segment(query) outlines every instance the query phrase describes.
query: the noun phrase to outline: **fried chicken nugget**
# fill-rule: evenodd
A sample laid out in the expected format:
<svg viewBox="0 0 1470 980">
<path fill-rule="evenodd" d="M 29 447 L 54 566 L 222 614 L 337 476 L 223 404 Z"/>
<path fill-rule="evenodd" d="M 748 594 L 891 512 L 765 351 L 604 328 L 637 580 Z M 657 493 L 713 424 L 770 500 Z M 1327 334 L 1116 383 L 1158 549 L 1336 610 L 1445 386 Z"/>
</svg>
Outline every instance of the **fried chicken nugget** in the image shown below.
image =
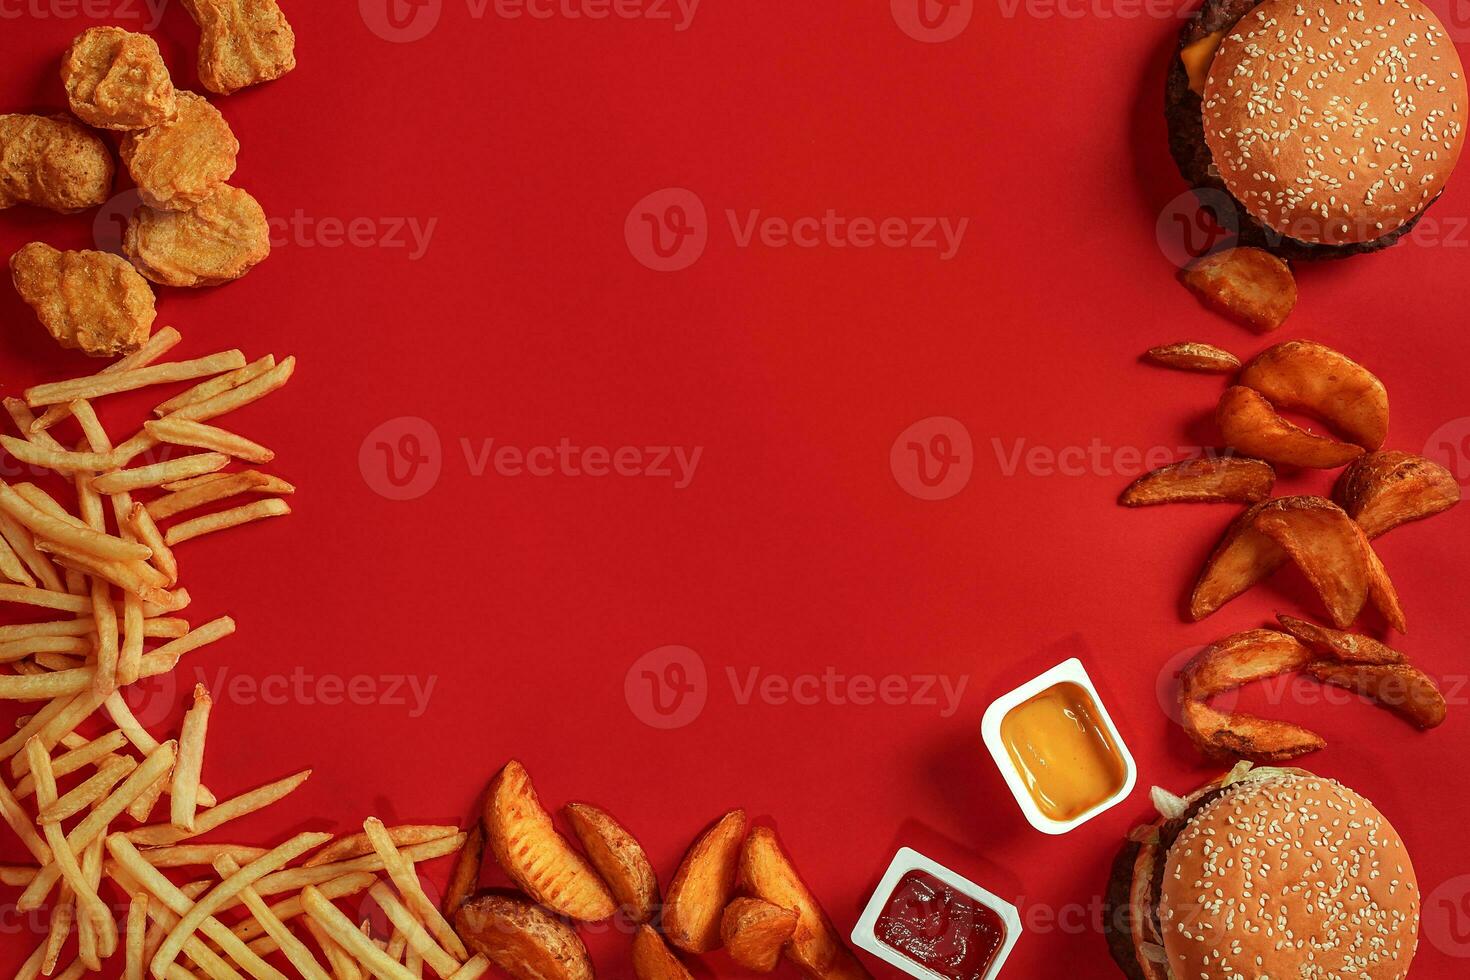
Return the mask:
<svg viewBox="0 0 1470 980">
<path fill-rule="evenodd" d="M 204 202 L 235 172 L 239 144 L 224 117 L 204 97 L 181 89 L 176 95 L 177 113 L 175 118 L 148 129 L 125 134 L 120 146 L 120 154 L 145 204 L 161 210 L 186 211 Z"/>
<path fill-rule="evenodd" d="M 179 287 L 204 287 L 238 279 L 270 254 L 269 223 L 259 203 L 246 191 L 226 184 L 200 206 L 189 212 L 163 211 L 144 206 L 138 208 L 130 220 L 123 240 L 123 251 L 144 276 L 158 284 Z"/>
<path fill-rule="evenodd" d="M 61 251 L 43 243 L 32 242 L 15 252 L 9 260 L 15 288 L 62 347 L 81 350 L 89 355 L 100 357 L 132 353 L 148 339 L 156 315 L 153 293 L 145 279 L 119 256 L 97 251 Z"/>
<path fill-rule="evenodd" d="M 27 203 L 63 213 L 72 213 L 105 203 L 111 194 L 115 169 L 112 158 L 100 137 L 66 115 L 49 116 L 9 114 L 0 116 L 0 209 L 19 203 Z"/>
<path fill-rule="evenodd" d="M 176 110 L 175 89 L 156 42 L 149 36 L 114 27 L 92 27 L 75 38 L 63 59 L 61 74 L 73 114 L 90 125 L 101 129 L 129 131 L 156 126 L 172 118 Z"/>
<path fill-rule="evenodd" d="M 184 0 L 184 5 L 202 32 L 197 65 L 200 80 L 207 89 L 218 94 L 230 94 L 243 88 L 283 76 L 296 67 L 294 32 L 275 0 Z"/>
</svg>

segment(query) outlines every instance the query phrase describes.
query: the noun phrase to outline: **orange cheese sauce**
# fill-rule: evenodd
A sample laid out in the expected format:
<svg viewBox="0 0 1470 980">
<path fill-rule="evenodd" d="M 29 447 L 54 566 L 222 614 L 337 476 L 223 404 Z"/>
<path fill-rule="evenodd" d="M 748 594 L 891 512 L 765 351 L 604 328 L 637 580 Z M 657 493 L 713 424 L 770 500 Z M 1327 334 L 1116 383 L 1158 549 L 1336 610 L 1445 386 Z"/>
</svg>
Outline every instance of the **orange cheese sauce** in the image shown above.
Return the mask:
<svg viewBox="0 0 1470 980">
<path fill-rule="evenodd" d="M 1001 723 L 1001 738 L 1011 759 L 1041 812 L 1055 821 L 1066 822 L 1083 815 L 1112 798 L 1126 785 L 1126 767 L 1122 756 L 1089 691 L 1074 682 L 1064 682 L 1053 686 L 1010 710 Z"/>
</svg>

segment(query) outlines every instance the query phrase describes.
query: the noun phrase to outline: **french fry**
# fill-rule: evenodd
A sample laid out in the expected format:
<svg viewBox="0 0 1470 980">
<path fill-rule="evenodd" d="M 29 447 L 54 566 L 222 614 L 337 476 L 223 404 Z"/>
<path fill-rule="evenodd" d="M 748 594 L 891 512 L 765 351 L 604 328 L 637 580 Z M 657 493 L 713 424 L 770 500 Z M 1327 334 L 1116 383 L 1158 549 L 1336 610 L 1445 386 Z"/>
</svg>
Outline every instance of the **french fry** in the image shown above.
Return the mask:
<svg viewBox="0 0 1470 980">
<path fill-rule="evenodd" d="M 273 478 L 257 471 L 246 471 L 237 473 L 217 473 L 208 475 L 217 478 L 208 482 L 195 484 L 158 498 L 145 506 L 148 513 L 154 520 L 163 520 L 176 514 L 237 495 L 246 493 L 261 494 Z"/>
<path fill-rule="evenodd" d="M 62 948 L 70 934 L 76 919 L 76 909 L 75 898 L 68 885 L 63 884 L 57 902 L 52 909 L 46 942 L 42 973 L 48 976 L 53 974 L 58 963 Z"/>
<path fill-rule="evenodd" d="M 342 862 L 310 868 L 294 867 L 268 876 L 256 884 L 256 890 L 264 897 L 290 892 L 296 892 L 310 884 L 323 888 L 323 884 L 345 876 L 383 871 L 382 859 L 373 854 Z M 420 863 L 453 853 L 463 844 L 463 834 L 408 847 L 402 850 L 403 856 L 413 863 Z"/>
<path fill-rule="evenodd" d="M 36 537 L 72 547 L 100 558 L 126 561 L 148 559 L 152 554 L 145 545 L 120 539 L 77 522 L 64 520 L 42 511 L 23 498 L 15 489 L 0 480 L 0 505 L 12 518 L 32 531 Z"/>
<path fill-rule="evenodd" d="M 155 407 L 153 411 L 154 416 L 163 417 L 188 405 L 203 401 L 253 380 L 277 365 L 274 355 L 269 354 L 241 368 L 200 383 Z"/>
<path fill-rule="evenodd" d="M 180 342 L 181 336 L 174 327 L 166 327 L 159 330 L 136 351 L 123 357 L 101 369 L 99 374 L 117 374 L 148 366 Z M 41 435 L 50 427 L 68 417 L 70 410 L 66 405 L 57 404 L 48 408 L 40 418 L 23 427 L 23 431 Z"/>
<path fill-rule="evenodd" d="M 140 852 L 148 863 L 157 868 L 172 868 L 198 865 L 212 866 L 221 858 L 227 858 L 233 862 L 244 861 L 248 863 L 266 854 L 266 849 L 252 846 L 223 844 L 196 844 L 192 845 L 176 845 L 148 849 Z"/>
<path fill-rule="evenodd" d="M 237 350 L 230 350 L 205 357 L 186 361 L 169 362 L 61 382 L 37 385 L 23 392 L 27 403 L 33 408 L 129 391 L 158 384 L 186 381 L 239 369 L 245 365 L 243 354 Z"/>
<path fill-rule="evenodd" d="M 206 452 L 126 470 L 117 470 L 94 478 L 91 485 L 99 493 L 114 493 L 154 487 L 181 478 L 215 472 L 229 465 L 230 458 L 222 453 Z"/>
<path fill-rule="evenodd" d="M 38 816 L 38 823 L 59 822 L 69 819 L 108 793 L 119 782 L 137 767 L 137 762 L 130 757 L 115 756 L 99 767 L 96 773 L 53 802 L 50 806 L 42 809 Z"/>
<path fill-rule="evenodd" d="M 278 365 L 249 382 L 209 398 L 188 405 L 171 413 L 169 417 L 197 421 L 205 421 L 231 412 L 262 398 L 286 384 L 294 373 L 296 362 L 295 356 L 288 356 Z"/>
<path fill-rule="evenodd" d="M 111 452 L 104 453 L 73 451 L 52 448 L 7 435 L 0 435 L 0 445 L 20 462 L 52 470 L 59 473 L 70 474 L 110 470 L 118 465 L 117 456 Z"/>
<path fill-rule="evenodd" d="M 40 636 L 33 638 L 0 643 L 0 662 L 11 662 L 38 654 L 74 654 L 87 655 L 92 649 L 91 640 L 81 636 Z"/>
<path fill-rule="evenodd" d="M 0 510 L 0 538 L 3 538 L 28 570 L 33 574 L 42 588 L 56 592 L 63 592 L 67 590 L 60 576 L 49 560 L 35 548 L 32 533 L 8 514 Z"/>
<path fill-rule="evenodd" d="M 152 562 L 165 576 L 169 585 L 176 583 L 178 576 L 177 562 L 145 505 L 134 503 L 127 517 L 126 526 L 136 539 L 147 546 L 152 552 Z"/>
<path fill-rule="evenodd" d="M 91 600 L 89 596 L 79 596 L 42 589 L 0 583 L 0 601 L 34 606 L 66 612 L 83 613 L 91 613 Z"/>
<path fill-rule="evenodd" d="M 365 831 L 338 838 L 322 848 L 302 863 L 302 867 L 316 867 L 375 853 L 374 845 Z M 454 835 L 459 832 L 459 828 L 451 825 L 404 825 L 386 828 L 387 836 L 395 846 L 401 848 Z"/>
<path fill-rule="evenodd" d="M 140 671 L 143 652 L 143 642 L 147 634 L 147 629 L 141 598 L 128 592 L 123 599 L 124 609 L 122 631 L 123 636 L 117 668 L 117 682 L 119 686 L 128 686 L 136 682 Z"/>
<path fill-rule="evenodd" d="M 240 890 L 240 896 L 254 920 L 261 926 L 287 958 L 306 980 L 330 980 L 329 976 L 304 944 L 297 940 L 283 921 L 274 914 L 265 902 L 252 887 L 246 886 Z M 228 854 L 220 854 L 212 864 L 223 879 L 228 879 L 241 871 L 240 865 Z"/>
<path fill-rule="evenodd" d="M 356 872 L 317 883 L 318 890 L 326 897 L 332 900 L 353 896 L 366 890 L 378 880 L 374 874 L 366 872 Z M 233 930 L 238 937 L 250 943 L 251 948 L 262 955 L 267 955 L 278 947 L 275 942 L 264 930 L 260 923 L 252 918 L 235 925 Z M 289 921 L 303 914 L 299 893 L 270 906 L 273 915 L 283 921 Z"/>
<path fill-rule="evenodd" d="M 481 953 L 477 953 L 462 965 L 459 970 L 450 976 L 447 980 L 476 980 L 488 971 L 490 963 L 487 957 Z"/>
<path fill-rule="evenodd" d="M 223 453 L 236 459 L 256 463 L 266 463 L 276 458 L 274 452 L 250 440 L 223 429 L 191 420 L 169 417 L 144 423 L 145 430 L 161 443 L 208 450 Z"/>
<path fill-rule="evenodd" d="M 208 721 L 213 702 L 204 684 L 196 684 L 193 694 L 193 704 L 184 719 L 179 740 L 179 756 L 174 769 L 171 793 L 171 823 L 180 830 L 194 831 L 198 787 L 207 736 Z"/>
<path fill-rule="evenodd" d="M 468 952 L 450 924 L 424 892 L 415 867 L 402 856 L 386 828 L 378 818 L 370 817 L 364 823 L 364 832 L 379 857 L 383 860 L 385 869 L 407 906 L 444 948 L 460 962 L 468 958 Z"/>
<path fill-rule="evenodd" d="M 66 701 L 51 701 L 33 714 L 17 720 L 17 731 L 0 745 L 0 759 L 9 758 L 22 750 L 25 744 L 30 738 L 52 722 L 55 717 L 63 712 L 67 706 Z"/>
<path fill-rule="evenodd" d="M 0 777 L 0 816 L 16 835 L 31 854 L 43 867 L 52 866 L 53 856 L 49 846 L 36 831 L 35 827 L 30 817 L 20 805 L 16 797 Z"/>
<path fill-rule="evenodd" d="M 362 980 L 362 974 L 356 962 L 331 936 L 318 922 L 308 916 L 302 919 L 302 924 L 318 945 L 330 964 L 334 980 Z"/>
<path fill-rule="evenodd" d="M 331 938 L 370 969 L 375 975 L 393 980 L 412 980 L 412 976 L 403 966 L 389 958 L 373 941 L 352 925 L 351 921 L 313 886 L 308 886 L 303 890 L 302 899 L 305 911 Z"/>
<path fill-rule="evenodd" d="M 277 802 L 298 788 L 312 773 L 308 768 L 294 775 L 225 801 L 196 817 L 194 830 L 190 832 L 180 830 L 170 824 L 149 825 L 126 832 L 130 841 L 143 846 L 161 846 L 175 843 L 208 832 L 234 819 L 256 811 Z"/>
<path fill-rule="evenodd" d="M 41 541 L 38 547 L 45 553 L 55 557 L 60 565 L 106 581 L 147 601 L 160 603 L 168 601 L 168 593 L 162 586 L 164 576 L 155 569 L 141 561 L 126 562 L 99 558 L 66 545 L 49 541 Z M 116 620 L 117 606 L 111 606 L 111 619 Z"/>
<path fill-rule="evenodd" d="M 74 695 L 93 687 L 96 671 L 90 666 L 35 675 L 0 676 L 0 700 L 17 700 L 22 701 L 47 700 L 67 695 Z M 177 664 L 177 656 L 160 656 L 158 650 L 143 656 L 140 668 L 140 678 L 146 678 L 171 671 Z"/>
<path fill-rule="evenodd" d="M 109 910 L 108 919 L 110 926 L 107 934 L 100 933 L 93 920 L 85 916 L 78 919 L 78 958 L 85 963 L 99 963 L 115 953 L 118 940 L 115 923 Z M 92 842 L 79 857 L 83 875 L 90 890 L 96 891 L 101 885 L 102 843 L 100 838 Z M 110 948 L 105 945 L 111 943 Z"/>
<path fill-rule="evenodd" d="M 123 980 L 144 980 L 145 976 L 144 952 L 147 928 L 149 896 L 145 891 L 132 894 L 126 922 L 125 959 Z"/>
<path fill-rule="evenodd" d="M 62 709 L 49 719 L 32 735 L 47 753 L 54 749 L 64 737 L 73 732 L 82 722 L 93 714 L 101 701 L 91 692 L 67 699 Z M 29 772 L 31 764 L 28 753 L 20 752 L 11 759 L 12 775 L 18 778 Z"/>
<path fill-rule="evenodd" d="M 95 577 L 90 584 L 94 618 L 97 629 L 96 662 L 93 689 L 104 696 L 116 691 L 119 653 L 118 621 L 112 601 L 110 584 L 105 580 Z"/>
<path fill-rule="evenodd" d="M 476 819 L 468 833 L 465 844 L 458 854 L 444 897 L 441 908 L 446 916 L 453 915 L 460 905 L 477 890 L 483 866 L 485 843 L 483 824 Z"/>
<path fill-rule="evenodd" d="M 104 701 L 103 707 L 123 737 L 145 756 L 157 749 L 159 744 L 156 739 L 141 726 L 120 694 L 114 693 Z M 198 804 L 210 808 L 216 804 L 216 796 L 201 783 L 197 790 Z"/>
<path fill-rule="evenodd" d="M 14 865 L 0 865 L 0 885 L 8 887 L 24 887 L 30 883 L 39 869 L 35 867 Z"/>
<path fill-rule="evenodd" d="M 0 575 L 14 583 L 30 587 L 35 587 L 39 584 L 32 575 L 8 541 L 0 534 Z"/>
<path fill-rule="evenodd" d="M 100 969 L 100 957 L 110 956 L 117 943 L 116 925 L 105 905 L 81 868 L 76 852 L 57 820 L 41 822 L 43 835 L 52 851 L 55 866 L 75 896 L 79 914 L 97 931 L 96 948 L 83 953 L 88 969 Z M 36 800 L 41 811 L 45 812 L 57 802 L 57 789 L 48 754 L 38 738 L 34 737 L 27 743 L 26 752 L 36 779 Z"/>
<path fill-rule="evenodd" d="M 156 902 L 150 902 L 147 913 L 166 930 L 157 950 L 149 959 L 151 964 L 156 961 L 169 937 L 182 930 L 184 916 L 199 910 L 203 894 L 192 896 L 172 883 L 161 873 L 148 864 L 122 834 L 110 834 L 106 840 L 106 848 L 118 866 L 113 877 L 128 891 L 146 890 Z M 179 940 L 179 949 L 213 977 L 241 978 L 240 974 L 194 934 L 196 929 L 215 942 L 233 960 L 259 980 L 286 980 L 283 975 L 251 951 L 211 914 L 198 914 L 195 922 Z M 169 975 L 166 967 L 153 967 L 154 976 Z"/>
<path fill-rule="evenodd" d="M 52 449 L 62 449 L 61 445 L 45 431 L 35 429 L 37 418 L 23 400 L 15 397 L 7 397 L 3 399 L 3 406 L 16 426 L 21 436 L 27 440 Z"/>
<path fill-rule="evenodd" d="M 91 765 L 103 762 L 128 743 L 121 731 L 113 731 L 90 741 L 86 741 L 53 760 L 53 772 L 58 777 L 65 776 Z M 28 774 L 15 786 L 15 794 L 18 799 L 26 798 L 34 792 L 34 778 Z"/>
<path fill-rule="evenodd" d="M 408 946 L 420 954 L 433 970 L 442 977 L 447 977 L 458 969 L 459 961 L 443 948 L 385 883 L 380 881 L 370 888 L 369 892 L 395 928 L 404 934 Z"/>
<path fill-rule="evenodd" d="M 292 838 L 230 876 L 204 895 L 186 911 L 181 913 L 180 920 L 169 933 L 149 964 L 155 976 L 164 973 L 182 951 L 184 944 L 204 922 L 225 905 L 227 901 L 268 873 L 288 864 L 307 851 L 330 839 L 330 835 L 317 833 L 303 833 Z M 221 925 L 219 934 L 209 933 L 210 937 L 220 941 L 222 936 L 228 936 L 234 941 L 234 935 Z M 158 872 L 143 863 L 153 875 Z"/>
<path fill-rule="evenodd" d="M 165 484 L 161 488 L 171 492 L 180 492 L 202 486 L 240 474 L 215 473 Z M 254 492 L 282 495 L 288 495 L 295 492 L 295 487 L 278 477 L 258 471 L 248 471 L 265 480 Z"/>
<path fill-rule="evenodd" d="M 93 808 L 86 817 L 73 828 L 66 838 L 68 844 L 73 851 L 87 846 L 96 837 L 105 833 L 108 827 L 141 792 L 173 764 L 177 743 L 167 742 L 149 755 L 107 799 Z M 29 911 L 39 908 L 60 874 L 55 863 L 43 862 L 43 868 L 15 903 L 19 911 Z"/>
<path fill-rule="evenodd" d="M 279 498 L 270 498 L 261 501 L 182 522 L 169 528 L 165 535 L 165 541 L 171 547 L 186 541 L 217 531 L 268 518 L 288 515 L 292 512 L 287 502 Z"/>
</svg>

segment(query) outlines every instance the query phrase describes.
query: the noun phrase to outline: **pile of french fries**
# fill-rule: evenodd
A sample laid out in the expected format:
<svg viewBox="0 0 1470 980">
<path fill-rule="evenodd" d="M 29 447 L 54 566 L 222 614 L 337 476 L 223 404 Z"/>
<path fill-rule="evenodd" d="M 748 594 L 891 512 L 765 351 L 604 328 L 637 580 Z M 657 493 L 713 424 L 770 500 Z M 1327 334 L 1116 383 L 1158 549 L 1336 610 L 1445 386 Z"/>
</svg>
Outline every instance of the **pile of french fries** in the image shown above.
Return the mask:
<svg viewBox="0 0 1470 980">
<path fill-rule="evenodd" d="M 173 670 L 182 657 L 235 632 L 229 616 L 195 627 L 176 615 L 190 604 L 173 548 L 195 537 L 289 512 L 290 483 L 255 469 L 226 472 L 233 462 L 262 464 L 274 457 L 264 446 L 208 422 L 266 396 L 291 379 L 295 358 L 247 360 L 236 350 L 187 361 L 155 363 L 181 339 L 166 327 L 139 350 L 89 377 L 35 386 L 3 403 L 19 434 L 0 436 L 9 456 L 73 484 L 74 512 L 36 482 L 0 480 L 0 601 L 53 615 L 49 621 L 0 626 L 0 699 L 39 704 L 0 745 L 0 816 L 36 863 L 0 866 L 0 886 L 19 889 L 18 912 L 48 911 L 47 931 L 16 977 L 74 980 L 120 954 L 126 979 L 286 980 L 266 958 L 276 954 L 308 980 L 422 977 L 426 961 L 439 975 L 472 980 L 489 966 L 438 926 L 444 921 L 419 885 L 416 864 L 457 851 L 465 842 L 457 827 L 387 827 L 370 818 L 361 833 L 333 841 L 329 834 L 302 833 L 273 848 L 200 842 L 196 839 L 288 796 L 310 776 L 310 769 L 222 801 L 201 781 L 212 699 L 199 684 L 176 738 L 158 740 L 134 716 L 121 689 Z M 107 395 L 188 380 L 195 385 L 161 403 L 134 435 L 114 443 L 92 405 Z M 332 903 L 366 891 L 393 925 L 393 936 L 379 941 Z M 131 466 L 142 453 L 164 445 L 199 451 L 161 462 Z M 72 418 L 82 438 L 69 448 L 52 433 Z M 254 501 L 191 517 L 191 512 L 246 494 Z M 164 871 L 193 874 L 178 885 Z M 127 900 L 109 905 L 115 887 Z M 153 816 L 165 794 L 168 812 Z"/>
</svg>

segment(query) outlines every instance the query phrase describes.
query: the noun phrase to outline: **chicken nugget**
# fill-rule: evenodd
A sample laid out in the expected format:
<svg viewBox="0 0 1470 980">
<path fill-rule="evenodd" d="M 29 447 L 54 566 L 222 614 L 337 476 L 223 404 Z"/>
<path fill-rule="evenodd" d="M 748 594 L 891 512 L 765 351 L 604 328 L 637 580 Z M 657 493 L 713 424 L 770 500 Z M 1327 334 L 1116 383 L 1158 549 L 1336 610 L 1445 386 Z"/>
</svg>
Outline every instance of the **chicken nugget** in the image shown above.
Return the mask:
<svg viewBox="0 0 1470 980">
<path fill-rule="evenodd" d="M 296 67 L 294 33 L 275 0 L 184 0 L 184 5 L 202 32 L 198 57 L 198 73 L 202 84 L 211 91 L 220 94 L 230 94 L 243 88 L 280 77 Z"/>
<path fill-rule="evenodd" d="M 49 116 L 9 114 L 0 116 L 0 209 L 19 203 L 27 203 L 63 213 L 71 213 L 104 204 L 111 194 L 115 169 L 112 158 L 100 137 L 66 115 Z"/>
<path fill-rule="evenodd" d="M 153 292 L 141 275 L 119 256 L 97 251 L 61 251 L 43 243 L 33 242 L 16 251 L 9 260 L 16 292 L 30 305 L 53 338 L 64 348 L 78 349 L 94 357 L 117 356 L 137 350 L 148 338 L 156 315 Z"/>
<path fill-rule="evenodd" d="M 207 199 L 234 173 L 239 144 L 223 116 L 204 97 L 181 89 L 176 95 L 177 112 L 175 118 L 148 129 L 125 134 L 120 145 L 120 155 L 136 185 L 141 199 L 149 206 L 163 210 L 184 211 L 197 206 Z"/>
<path fill-rule="evenodd" d="M 190 212 L 170 212 L 143 206 L 135 210 L 124 235 L 123 250 L 143 276 L 158 284 L 179 287 L 204 287 L 238 279 L 270 254 L 270 241 L 268 221 L 259 203 L 246 191 L 226 184 L 200 206 Z"/>
<path fill-rule="evenodd" d="M 175 89 L 156 42 L 149 36 L 114 27 L 92 27 L 75 38 L 63 59 L 61 74 L 73 114 L 91 126 L 111 130 L 136 130 L 158 125 L 172 118 L 176 110 Z"/>
</svg>

